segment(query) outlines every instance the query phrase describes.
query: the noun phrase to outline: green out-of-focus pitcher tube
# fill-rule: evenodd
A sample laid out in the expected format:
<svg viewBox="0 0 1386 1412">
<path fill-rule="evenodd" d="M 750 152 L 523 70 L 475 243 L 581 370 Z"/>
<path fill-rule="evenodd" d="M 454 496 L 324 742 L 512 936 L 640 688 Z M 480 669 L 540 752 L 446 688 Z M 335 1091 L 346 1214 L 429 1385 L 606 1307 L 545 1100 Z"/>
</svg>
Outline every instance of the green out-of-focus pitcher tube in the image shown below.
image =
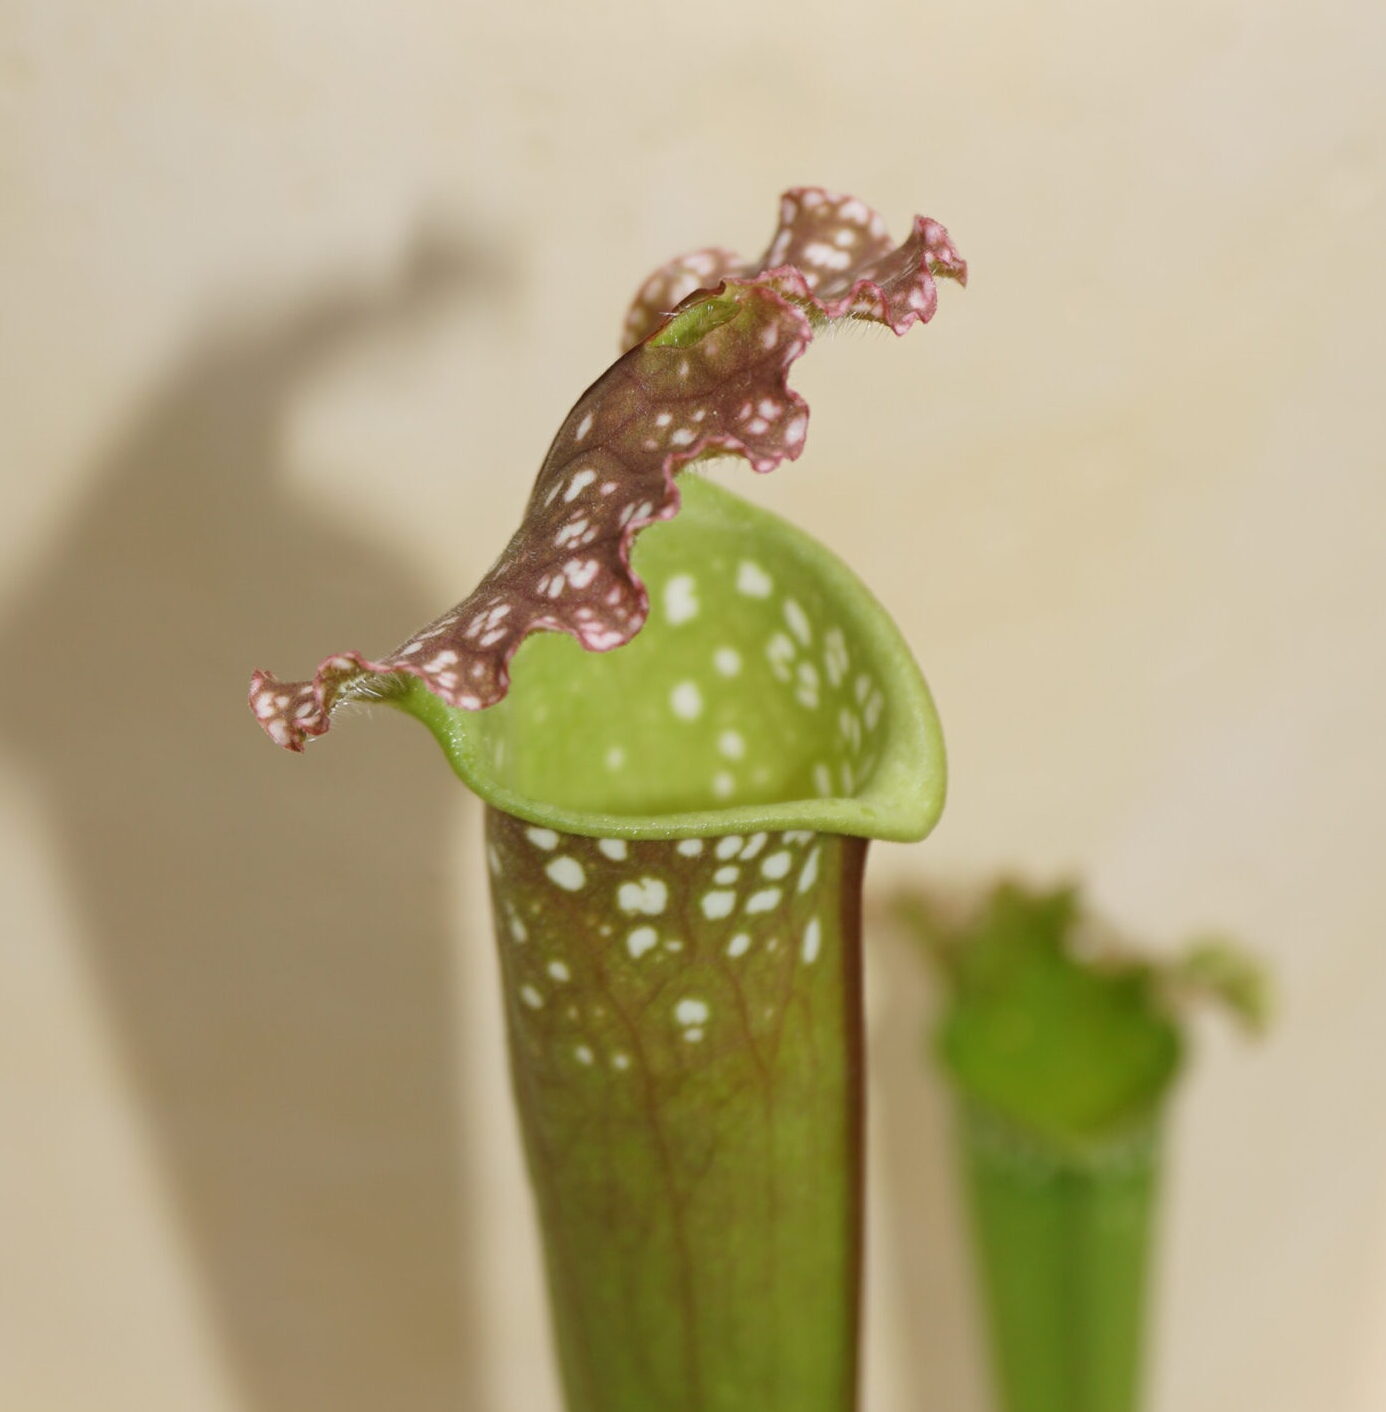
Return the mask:
<svg viewBox="0 0 1386 1412">
<path fill-rule="evenodd" d="M 963 1102 L 960 1114 L 964 1171 L 999 1395 L 1006 1412 L 1133 1412 L 1138 1406 L 1158 1181 L 1160 1134 L 1158 1124 L 1082 1156 L 1038 1143 L 994 1113 Z"/>
<path fill-rule="evenodd" d="M 945 990 L 934 1051 L 953 1093 L 961 1179 L 965 1188 L 997 1398 L 1003 1412 L 1135 1412 L 1142 1406 L 1166 1108 L 1184 1056 L 1179 1010 L 1195 994 L 1216 995 L 1254 1029 L 1264 1021 L 1265 987 L 1259 971 L 1227 943 L 1198 944 L 1178 960 L 1157 964 L 1134 953 L 1105 926 L 1082 910 L 1076 889 L 1033 890 L 1004 882 L 976 906 L 915 894 L 901 899 L 899 912 L 921 937 Z"/>
</svg>

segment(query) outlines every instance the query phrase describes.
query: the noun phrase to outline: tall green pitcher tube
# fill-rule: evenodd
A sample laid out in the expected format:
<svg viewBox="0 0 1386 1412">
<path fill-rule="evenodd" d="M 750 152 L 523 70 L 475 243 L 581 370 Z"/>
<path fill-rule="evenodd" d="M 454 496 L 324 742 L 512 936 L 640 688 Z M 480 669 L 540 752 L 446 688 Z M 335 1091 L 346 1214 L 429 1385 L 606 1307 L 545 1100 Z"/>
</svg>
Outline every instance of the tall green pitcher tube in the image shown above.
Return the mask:
<svg viewBox="0 0 1386 1412">
<path fill-rule="evenodd" d="M 1157 1210 L 1160 1128 L 1156 1122 L 1084 1152 L 1045 1143 L 993 1112 L 964 1103 L 961 1114 L 964 1169 L 980 1275 L 985 1296 L 997 1389 L 1004 1412 L 1135 1412 L 1140 1405 L 1152 1244 Z"/>
<path fill-rule="evenodd" d="M 853 1406 L 860 1243 L 861 1064 L 859 906 L 864 840 L 791 831 L 633 843 L 616 859 L 601 840 L 548 833 L 492 810 L 487 823 L 515 1090 L 542 1224 L 562 1369 L 571 1412 L 635 1412 L 639 1409 L 845 1409 Z M 715 876 L 744 876 L 734 911 L 708 919 L 707 906 L 727 893 Z M 779 890 L 762 871 L 767 863 L 789 893 L 773 910 L 747 914 L 752 898 Z M 575 879 L 582 870 L 585 899 L 560 896 L 551 876 Z"/>
<path fill-rule="evenodd" d="M 554 635 L 532 638 L 516 657 L 510 695 L 486 713 L 452 711 L 421 690 L 406 702 L 434 731 L 463 777 L 488 803 L 486 834 L 514 1084 L 543 1233 L 554 1323 L 570 1412 L 847 1412 L 855 1406 L 862 1196 L 861 882 L 868 838 L 920 838 L 942 807 L 945 769 L 936 717 L 919 671 L 883 610 L 845 566 L 800 531 L 707 482 L 686 478 L 680 518 L 646 532 L 636 557 L 655 609 L 643 633 L 620 652 L 595 656 Z"/>
</svg>

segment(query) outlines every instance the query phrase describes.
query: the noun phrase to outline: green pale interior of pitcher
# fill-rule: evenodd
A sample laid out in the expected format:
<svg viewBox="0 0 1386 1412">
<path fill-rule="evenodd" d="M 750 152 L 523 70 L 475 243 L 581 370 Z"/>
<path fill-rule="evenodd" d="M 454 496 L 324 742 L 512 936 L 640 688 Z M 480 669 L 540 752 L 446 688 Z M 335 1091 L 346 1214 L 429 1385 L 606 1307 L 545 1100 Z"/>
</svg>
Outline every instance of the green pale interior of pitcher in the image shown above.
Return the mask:
<svg viewBox="0 0 1386 1412">
<path fill-rule="evenodd" d="M 684 504 L 676 519 L 647 528 L 634 544 L 633 563 L 650 594 L 650 619 L 631 643 L 606 653 L 589 652 L 567 636 L 545 633 L 531 637 L 514 657 L 511 692 L 500 704 L 478 713 L 449 708 L 414 681 L 397 703 L 431 728 L 460 777 L 489 804 L 522 819 L 589 836 L 665 838 L 791 828 L 900 840 L 921 839 L 936 821 L 945 797 L 945 760 L 938 720 L 924 680 L 895 625 L 859 579 L 825 548 L 797 528 L 699 476 L 687 473 L 679 480 Z"/>
</svg>

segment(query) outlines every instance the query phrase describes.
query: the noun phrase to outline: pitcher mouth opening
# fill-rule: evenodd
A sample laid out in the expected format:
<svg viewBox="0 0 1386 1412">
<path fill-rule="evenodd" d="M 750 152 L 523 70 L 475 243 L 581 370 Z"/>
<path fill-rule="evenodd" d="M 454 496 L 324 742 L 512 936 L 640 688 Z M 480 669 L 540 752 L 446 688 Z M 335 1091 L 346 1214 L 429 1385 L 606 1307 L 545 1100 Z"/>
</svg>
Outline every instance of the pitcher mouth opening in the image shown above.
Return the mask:
<svg viewBox="0 0 1386 1412">
<path fill-rule="evenodd" d="M 528 820 L 587 835 L 682 838 L 754 828 L 800 828 L 908 841 L 926 835 L 944 803 L 945 771 L 941 732 L 929 692 L 899 631 L 863 584 L 831 553 L 799 529 L 704 479 L 688 475 L 680 482 L 685 502 L 676 520 L 649 528 L 636 546 L 634 565 L 650 592 L 650 618 L 633 641 L 609 653 L 588 652 L 564 635 L 540 634 L 528 639 L 512 662 L 512 688 L 504 701 L 480 713 L 455 710 L 412 686 L 398 703 L 428 724 L 464 781 L 489 804 Z"/>
</svg>

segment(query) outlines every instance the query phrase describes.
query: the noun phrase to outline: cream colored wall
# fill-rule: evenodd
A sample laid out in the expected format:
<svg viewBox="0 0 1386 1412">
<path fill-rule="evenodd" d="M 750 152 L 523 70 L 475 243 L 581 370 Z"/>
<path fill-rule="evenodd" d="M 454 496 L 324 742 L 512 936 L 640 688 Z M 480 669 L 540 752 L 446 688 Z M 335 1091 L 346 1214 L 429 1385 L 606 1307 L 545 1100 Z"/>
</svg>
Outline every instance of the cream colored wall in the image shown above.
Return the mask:
<svg viewBox="0 0 1386 1412">
<path fill-rule="evenodd" d="M 900 227 L 918 209 L 947 222 L 973 267 L 925 333 L 834 338 L 800 367 L 816 417 L 806 459 L 751 487 L 861 565 L 919 650 L 950 731 L 954 793 L 931 845 L 877 850 L 874 877 L 1081 870 L 1120 920 L 1159 939 L 1219 922 L 1273 958 L 1285 999 L 1274 1041 L 1254 1054 L 1210 1026 L 1179 1118 L 1162 1287 L 1157 1412 L 1372 1412 L 1386 1403 L 1386 901 L 1382 849 L 1386 469 L 1382 447 L 1386 11 L 1366 0 L 1172 3 L 660 5 L 8 0 L 0 50 L 0 363 L 4 377 L 0 600 L 3 925 L 0 984 L 0 1407 L 49 1412 L 551 1411 L 553 1401 L 526 1200 L 510 1123 L 471 807 L 447 781 L 424 734 L 396 721 L 352 722 L 300 761 L 271 750 L 242 707 L 250 667 L 301 670 L 331 647 L 384 648 L 472 583 L 510 527 L 547 439 L 576 393 L 609 360 L 624 298 L 647 267 L 691 243 L 761 244 L 782 186 L 807 180 L 861 193 Z M 875 1206 L 868 1408 L 981 1412 L 982 1390 L 935 1093 L 916 1065 L 922 987 L 886 936 L 873 975 Z"/>
</svg>

